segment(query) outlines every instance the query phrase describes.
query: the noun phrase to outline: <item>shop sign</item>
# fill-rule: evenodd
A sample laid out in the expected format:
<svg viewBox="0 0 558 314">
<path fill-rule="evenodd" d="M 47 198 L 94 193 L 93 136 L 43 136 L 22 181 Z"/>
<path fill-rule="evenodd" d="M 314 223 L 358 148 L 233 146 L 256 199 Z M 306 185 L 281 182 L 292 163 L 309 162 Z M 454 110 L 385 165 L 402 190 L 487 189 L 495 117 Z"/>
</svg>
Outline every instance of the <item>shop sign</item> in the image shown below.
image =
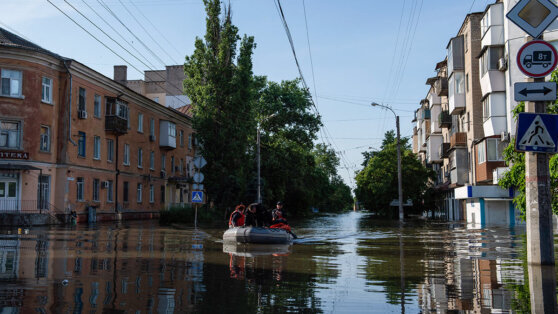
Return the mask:
<svg viewBox="0 0 558 314">
<path fill-rule="evenodd" d="M 0 159 L 25 159 L 25 160 L 29 159 L 29 154 L 28 152 L 14 151 L 0 151 Z"/>
</svg>

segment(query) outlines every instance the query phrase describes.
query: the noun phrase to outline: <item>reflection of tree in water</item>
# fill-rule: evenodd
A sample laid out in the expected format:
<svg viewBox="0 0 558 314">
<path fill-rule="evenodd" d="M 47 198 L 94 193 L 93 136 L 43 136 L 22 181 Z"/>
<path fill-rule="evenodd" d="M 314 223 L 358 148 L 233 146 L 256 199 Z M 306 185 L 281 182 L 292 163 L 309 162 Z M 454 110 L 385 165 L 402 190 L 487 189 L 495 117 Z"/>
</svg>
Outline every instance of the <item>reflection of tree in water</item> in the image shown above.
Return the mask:
<svg viewBox="0 0 558 314">
<path fill-rule="evenodd" d="M 511 305 L 511 309 L 519 313 L 531 313 L 530 300 L 529 278 L 528 274 L 527 253 L 526 251 L 527 243 L 526 235 L 522 235 L 522 244 L 521 248 L 519 252 L 519 258 L 521 258 L 524 277 L 523 283 L 522 284 L 512 281 L 508 279 L 504 280 L 505 288 L 508 290 L 513 292 L 512 296 Z"/>
<path fill-rule="evenodd" d="M 243 278 L 236 276 L 231 277 L 231 265 L 227 264 L 205 263 L 203 283 L 207 288 L 201 297 L 200 303 L 196 304 L 195 312 L 207 312 L 248 313 L 261 311 L 266 312 L 281 312 L 294 311 L 304 313 L 321 313 L 319 300 L 315 295 L 317 277 L 314 271 L 302 271 L 310 268 L 291 265 L 295 262 L 287 256 L 269 256 L 245 257 L 236 257 L 234 261 L 240 264 L 233 265 L 236 274 L 242 273 L 241 266 L 244 265 Z M 302 272 L 293 272 L 288 269 L 300 269 Z M 229 261 L 230 255 L 222 255 Z M 311 265 L 312 270 L 315 265 Z"/>
<path fill-rule="evenodd" d="M 362 240 L 358 247 L 357 254 L 367 257 L 365 269 L 367 284 L 368 287 L 379 286 L 383 287 L 388 304 L 401 304 L 402 291 L 401 286 L 401 275 L 400 242 L 398 233 L 394 233 L 386 238 Z M 407 296 L 416 293 L 417 286 L 424 280 L 426 271 L 424 263 L 425 255 L 428 250 L 425 243 L 409 231 L 408 226 L 403 232 L 403 242 L 404 256 L 403 260 L 404 280 L 404 294 Z M 412 230 L 413 233 L 421 231 Z M 364 224 L 370 224 L 370 222 L 364 222 Z M 414 302 L 408 299 L 409 303 Z M 393 231 L 393 228 L 387 227 Z M 382 228 L 386 228 L 385 224 Z"/>
</svg>

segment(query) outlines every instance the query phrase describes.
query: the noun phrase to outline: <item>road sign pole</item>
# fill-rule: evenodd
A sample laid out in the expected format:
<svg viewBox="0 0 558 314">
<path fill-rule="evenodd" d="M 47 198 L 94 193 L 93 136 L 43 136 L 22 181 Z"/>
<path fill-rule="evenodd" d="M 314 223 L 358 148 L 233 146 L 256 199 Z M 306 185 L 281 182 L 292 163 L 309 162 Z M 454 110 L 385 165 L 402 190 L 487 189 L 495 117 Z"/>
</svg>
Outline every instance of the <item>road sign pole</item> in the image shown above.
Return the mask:
<svg viewBox="0 0 558 314">
<path fill-rule="evenodd" d="M 527 256 L 529 264 L 540 265 L 555 265 L 554 255 L 552 215 L 550 189 L 549 155 L 545 153 L 541 153 L 525 152 L 526 192 L 526 213 L 527 235 Z M 545 101 L 538 101 L 536 102 L 526 102 L 526 112 L 544 113 L 546 109 Z M 544 78 L 535 78 L 533 82 L 544 82 Z"/>
</svg>

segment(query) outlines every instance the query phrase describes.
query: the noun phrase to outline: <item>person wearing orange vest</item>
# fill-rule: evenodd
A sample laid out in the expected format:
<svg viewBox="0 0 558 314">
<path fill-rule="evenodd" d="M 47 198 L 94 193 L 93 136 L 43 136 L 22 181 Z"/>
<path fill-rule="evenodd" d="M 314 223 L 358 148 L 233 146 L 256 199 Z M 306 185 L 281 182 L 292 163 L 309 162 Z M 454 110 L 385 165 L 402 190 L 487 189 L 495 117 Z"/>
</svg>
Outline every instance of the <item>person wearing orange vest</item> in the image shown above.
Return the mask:
<svg viewBox="0 0 558 314">
<path fill-rule="evenodd" d="M 245 208 L 245 206 L 241 204 L 241 205 L 236 206 L 235 210 L 231 215 L 229 221 L 229 228 L 244 226 L 245 218 L 245 216 L 243 212 Z"/>
</svg>

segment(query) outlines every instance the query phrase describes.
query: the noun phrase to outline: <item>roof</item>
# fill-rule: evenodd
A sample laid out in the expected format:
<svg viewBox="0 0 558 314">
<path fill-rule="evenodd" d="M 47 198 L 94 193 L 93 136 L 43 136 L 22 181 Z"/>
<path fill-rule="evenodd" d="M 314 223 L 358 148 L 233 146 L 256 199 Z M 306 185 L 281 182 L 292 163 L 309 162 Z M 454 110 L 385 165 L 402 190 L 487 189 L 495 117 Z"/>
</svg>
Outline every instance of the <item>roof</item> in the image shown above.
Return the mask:
<svg viewBox="0 0 558 314">
<path fill-rule="evenodd" d="M 190 117 L 193 117 L 193 110 L 192 105 L 187 105 L 180 107 L 176 108 L 177 111 L 181 113 Z"/>
<path fill-rule="evenodd" d="M 435 70 L 438 70 L 442 68 L 443 67 L 447 66 L 447 56 L 445 60 L 444 58 L 444 60 L 437 63 L 436 66 Z"/>
<path fill-rule="evenodd" d="M 21 48 L 39 52 L 47 54 L 61 60 L 66 60 L 66 58 L 54 53 L 35 44 L 17 35 L 10 32 L 5 29 L 0 27 L 0 46 L 9 47 Z"/>
<path fill-rule="evenodd" d="M 435 77 L 431 77 L 426 80 L 426 84 L 428 85 L 432 85 L 433 84 L 437 81 L 438 77 L 437 76 Z"/>
</svg>

